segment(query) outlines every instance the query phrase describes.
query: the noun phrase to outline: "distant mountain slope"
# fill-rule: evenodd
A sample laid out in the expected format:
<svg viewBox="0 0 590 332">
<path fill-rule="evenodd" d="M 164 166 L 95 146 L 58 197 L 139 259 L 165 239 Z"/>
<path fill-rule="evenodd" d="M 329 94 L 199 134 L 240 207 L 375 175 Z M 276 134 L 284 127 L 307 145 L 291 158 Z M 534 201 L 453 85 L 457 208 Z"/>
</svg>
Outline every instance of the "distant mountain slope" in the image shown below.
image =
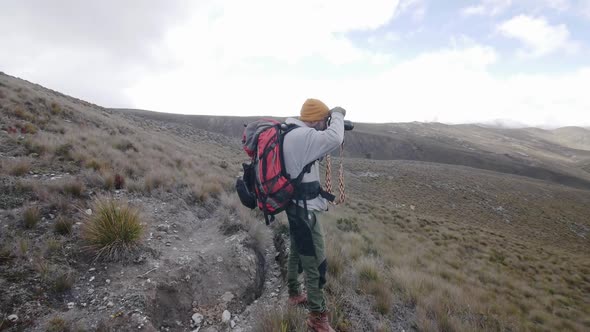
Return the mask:
<svg viewBox="0 0 590 332">
<path fill-rule="evenodd" d="M 550 131 L 535 128 L 517 129 L 494 128 L 475 125 L 448 125 L 437 123 L 416 123 L 373 124 L 357 123 L 354 131 L 346 133 L 345 146 L 345 155 L 349 157 L 383 160 L 413 160 L 460 165 L 541 179 L 579 188 L 590 189 L 590 173 L 587 168 L 590 163 L 590 149 L 585 149 L 590 129 L 568 127 Z M 260 117 L 249 117 L 183 115 L 137 110 L 117 110 L 130 114 L 156 120 L 188 124 L 194 127 L 218 133 L 239 139 L 242 134 L 244 124 Z"/>
</svg>

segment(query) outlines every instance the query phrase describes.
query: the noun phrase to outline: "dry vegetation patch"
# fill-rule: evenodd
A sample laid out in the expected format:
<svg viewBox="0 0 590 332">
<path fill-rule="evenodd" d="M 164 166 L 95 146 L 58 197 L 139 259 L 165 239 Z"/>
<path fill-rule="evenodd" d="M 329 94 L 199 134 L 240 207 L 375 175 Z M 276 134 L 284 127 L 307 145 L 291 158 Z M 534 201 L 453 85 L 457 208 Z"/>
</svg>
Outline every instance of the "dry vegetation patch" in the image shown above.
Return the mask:
<svg viewBox="0 0 590 332">
<path fill-rule="evenodd" d="M 94 252 L 96 259 L 118 260 L 127 258 L 129 254 L 137 250 L 141 242 L 143 232 L 143 228 L 140 215 L 138 210 L 126 204 L 107 198 L 102 198 L 95 201 L 92 209 L 93 213 L 85 222 L 83 226 L 82 237 L 87 244 L 87 248 Z"/>
</svg>

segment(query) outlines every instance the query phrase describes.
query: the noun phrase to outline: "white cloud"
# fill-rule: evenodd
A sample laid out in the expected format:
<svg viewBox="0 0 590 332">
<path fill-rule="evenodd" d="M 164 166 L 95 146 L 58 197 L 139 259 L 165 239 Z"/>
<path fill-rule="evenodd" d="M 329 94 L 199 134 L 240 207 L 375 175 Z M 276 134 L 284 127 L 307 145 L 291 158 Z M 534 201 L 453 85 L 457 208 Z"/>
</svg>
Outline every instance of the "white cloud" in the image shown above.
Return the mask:
<svg viewBox="0 0 590 332">
<path fill-rule="evenodd" d="M 503 78 L 497 78 L 490 69 L 499 59 L 495 50 L 490 47 L 476 44 L 467 44 L 454 47 L 423 53 L 413 58 L 390 65 L 381 73 L 359 78 L 351 74 L 338 78 L 327 76 L 315 77 L 311 74 L 303 73 L 295 77 L 287 74 L 203 78 L 184 76 L 180 74 L 155 78 L 152 82 L 146 81 L 131 92 L 142 107 L 163 111 L 204 114 L 296 116 L 301 103 L 308 97 L 320 98 L 330 106 L 340 105 L 348 109 L 347 117 L 354 121 L 373 122 L 438 121 L 449 123 L 481 122 L 499 119 L 507 119 L 532 125 L 549 126 L 572 125 L 590 125 L 590 101 L 585 88 L 590 85 L 590 68 L 583 68 L 568 74 L 513 75 Z M 175 86 L 175 89 L 166 89 L 167 86 Z"/>
<path fill-rule="evenodd" d="M 553 25 L 549 24 L 544 17 L 537 18 L 524 15 L 519 15 L 500 24 L 497 29 L 500 33 L 507 37 L 519 40 L 524 44 L 524 48 L 519 50 L 519 55 L 527 57 L 538 57 L 550 54 L 558 51 L 575 52 L 579 49 L 579 44 L 571 39 L 569 31 L 565 24 Z"/>
<path fill-rule="evenodd" d="M 171 71 L 145 77 L 126 91 L 137 107 L 169 112 L 202 114 L 296 116 L 302 102 L 309 97 L 321 98 L 330 106 L 343 106 L 349 110 L 348 117 L 354 121 L 372 122 L 427 121 L 434 119 L 451 123 L 479 122 L 497 119 L 508 119 L 533 125 L 590 124 L 590 114 L 584 111 L 590 107 L 590 99 L 582 87 L 590 85 L 590 69 L 584 69 L 568 74 L 520 75 L 497 78 L 490 69 L 499 62 L 499 57 L 495 49 L 463 38 L 453 42 L 452 47 L 425 52 L 401 61 L 384 54 L 372 54 L 357 48 L 349 40 L 341 38 L 339 32 L 367 27 L 373 21 L 373 27 L 386 23 L 391 18 L 367 8 L 367 21 L 342 19 L 331 26 L 321 25 L 312 18 L 302 24 L 301 15 L 310 8 L 287 8 L 290 17 L 266 21 L 267 15 L 241 8 L 226 10 L 208 24 L 207 17 L 195 17 L 190 24 L 173 31 L 168 37 L 167 48 L 180 65 Z M 318 16 L 323 17 L 339 8 L 337 4 L 320 12 Z M 350 7 L 339 14 L 354 16 L 358 10 Z M 560 123 L 552 123 L 557 114 L 565 114 Z"/>
<path fill-rule="evenodd" d="M 409 52 L 404 49 L 397 53 L 397 38 L 412 39 L 380 29 L 391 53 L 375 53 L 358 48 L 347 36 L 350 31 L 381 28 L 399 15 L 413 15 L 424 1 L 408 0 L 394 1 L 305 1 L 283 4 L 268 0 L 238 1 L 204 0 L 178 6 L 173 10 L 157 6 L 158 16 L 146 9 L 117 14 L 106 30 L 99 24 L 82 20 L 69 24 L 66 11 L 63 17 L 46 16 L 40 11 L 22 23 L 17 17 L 30 15 L 31 8 L 13 15 L 0 11 L 0 38 L 6 47 L 0 54 L 1 70 L 105 106 L 135 107 L 175 113 L 241 115 L 296 115 L 302 102 L 309 97 L 321 98 L 330 106 L 340 105 L 348 109 L 348 119 L 367 122 L 433 120 L 456 123 L 509 118 L 527 124 L 547 124 L 556 117 L 563 124 L 590 124 L 590 100 L 585 87 L 590 86 L 590 68 L 583 68 L 564 74 L 551 73 L 535 75 L 506 74 L 501 78 L 493 73 L 493 68 L 501 65 L 499 56 L 494 48 L 463 38 L 451 41 L 450 46 L 399 57 Z M 567 48 L 570 42 L 569 34 L 545 22 L 540 31 L 556 31 L 529 38 L 524 29 L 509 25 L 504 34 L 523 41 L 529 54 L 546 54 Z M 111 3 L 97 12 L 107 16 L 117 4 Z M 63 21 L 61 28 L 51 26 Z M 538 27 L 533 26 L 532 33 L 538 33 Z M 90 10 L 83 5 L 78 10 Z M 415 45 L 408 42 L 408 50 Z"/>
<path fill-rule="evenodd" d="M 566 11 L 572 8 L 570 0 L 521 0 L 517 1 L 507 0 L 481 0 L 478 4 L 465 7 L 460 10 L 460 13 L 464 16 L 497 16 L 505 13 L 511 9 L 516 9 L 526 13 L 534 13 L 545 10 L 555 11 L 556 10 L 561 12 Z M 588 0 L 579 0 L 583 2 Z"/>
<path fill-rule="evenodd" d="M 400 16 L 404 14 L 409 14 L 413 20 L 418 21 L 422 21 L 426 14 L 427 9 L 427 5 L 425 0 L 400 0 L 398 8 L 397 15 Z"/>
<path fill-rule="evenodd" d="M 565 11 L 569 9 L 570 9 L 571 5 L 569 0 L 544 0 L 540 2 L 546 6 L 546 7 L 560 11 Z"/>
<path fill-rule="evenodd" d="M 578 7 L 581 14 L 587 18 L 590 19 L 590 0 L 579 0 Z"/>
<path fill-rule="evenodd" d="M 166 65 L 157 48 L 160 41 L 168 26 L 177 22 L 183 22 L 186 13 L 192 8 L 188 0 L 172 0 L 165 3 L 157 0 L 132 0 L 123 2 L 111 0 L 88 2 L 65 0 L 46 1 L 42 0 L 19 1 L 15 0 L 4 0 L 0 12 L 0 39 L 2 43 L 0 54 L 0 70 L 52 88 L 61 92 L 87 99 L 92 102 L 107 105 L 123 105 L 130 102 L 121 91 L 149 68 L 151 70 Z"/>
<path fill-rule="evenodd" d="M 495 16 L 502 13 L 509 8 L 512 4 L 512 0 L 482 0 L 480 4 L 466 7 L 461 10 L 462 15 L 468 16 L 477 15 L 484 15 Z"/>
</svg>

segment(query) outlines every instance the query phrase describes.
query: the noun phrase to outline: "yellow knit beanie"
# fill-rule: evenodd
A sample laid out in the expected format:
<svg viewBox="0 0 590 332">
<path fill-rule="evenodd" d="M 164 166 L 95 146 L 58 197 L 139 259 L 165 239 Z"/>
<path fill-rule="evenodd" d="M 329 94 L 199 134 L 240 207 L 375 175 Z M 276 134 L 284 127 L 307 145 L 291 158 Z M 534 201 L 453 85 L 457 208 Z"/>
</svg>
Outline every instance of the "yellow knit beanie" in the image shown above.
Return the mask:
<svg viewBox="0 0 590 332">
<path fill-rule="evenodd" d="M 322 101 L 315 99 L 310 98 L 305 101 L 302 106 L 300 114 L 300 120 L 306 122 L 313 122 L 322 120 L 329 116 L 329 109 Z"/>
</svg>

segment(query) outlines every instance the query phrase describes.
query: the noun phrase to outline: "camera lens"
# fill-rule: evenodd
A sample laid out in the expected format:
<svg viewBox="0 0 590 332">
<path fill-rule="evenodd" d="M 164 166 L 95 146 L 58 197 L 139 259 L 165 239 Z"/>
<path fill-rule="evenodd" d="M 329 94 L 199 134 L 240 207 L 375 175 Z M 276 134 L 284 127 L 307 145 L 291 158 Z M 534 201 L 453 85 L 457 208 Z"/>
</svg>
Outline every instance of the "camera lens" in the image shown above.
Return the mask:
<svg viewBox="0 0 590 332">
<path fill-rule="evenodd" d="M 351 130 L 353 130 L 354 126 L 354 124 L 349 120 L 344 120 L 344 129 L 348 131 Z"/>
</svg>

